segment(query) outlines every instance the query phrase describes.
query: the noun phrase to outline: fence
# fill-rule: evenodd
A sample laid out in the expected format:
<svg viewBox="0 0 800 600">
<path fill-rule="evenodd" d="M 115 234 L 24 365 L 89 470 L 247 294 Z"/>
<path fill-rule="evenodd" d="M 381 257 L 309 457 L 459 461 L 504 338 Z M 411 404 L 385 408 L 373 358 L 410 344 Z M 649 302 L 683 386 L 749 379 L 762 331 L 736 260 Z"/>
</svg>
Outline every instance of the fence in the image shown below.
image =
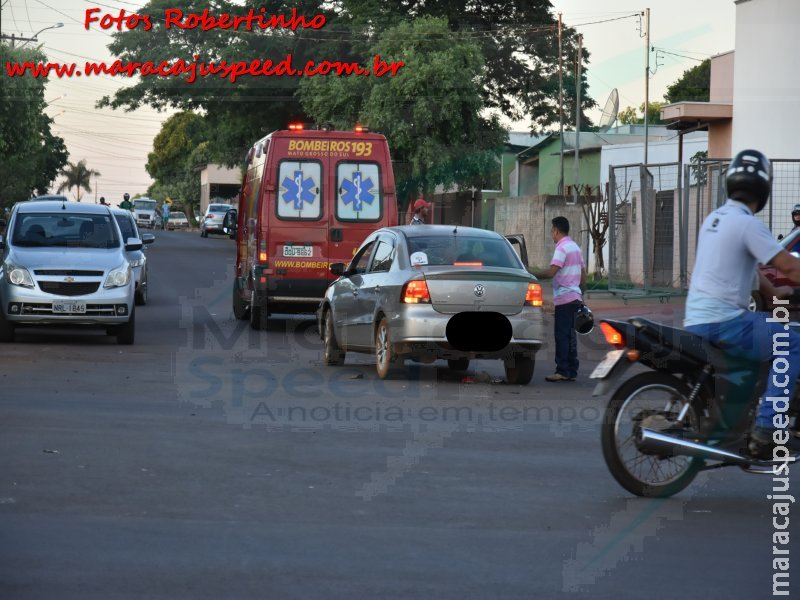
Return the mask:
<svg viewBox="0 0 800 600">
<path fill-rule="evenodd" d="M 609 168 L 608 212 L 612 221 L 608 235 L 608 286 L 610 291 L 628 296 L 653 295 L 664 297 L 687 290 L 695 255 L 700 226 L 707 215 L 726 201 L 725 176 L 730 159 L 705 159 L 679 169 L 678 163 L 644 165 L 640 164 L 613 166 Z M 782 160 L 772 160 L 772 193 L 763 210 L 757 215 L 776 236 L 788 233 L 793 226 L 791 219 L 791 208 L 800 202 L 800 159 Z"/>
</svg>

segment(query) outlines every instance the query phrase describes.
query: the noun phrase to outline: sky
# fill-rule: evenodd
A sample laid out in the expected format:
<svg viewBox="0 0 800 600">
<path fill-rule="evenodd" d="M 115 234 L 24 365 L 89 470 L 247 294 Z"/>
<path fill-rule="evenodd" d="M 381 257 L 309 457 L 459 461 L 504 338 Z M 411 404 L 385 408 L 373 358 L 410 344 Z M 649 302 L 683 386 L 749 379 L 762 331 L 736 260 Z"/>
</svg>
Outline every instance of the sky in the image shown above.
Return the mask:
<svg viewBox="0 0 800 600">
<path fill-rule="evenodd" d="M 95 108 L 96 101 L 127 84 L 124 77 L 50 78 L 46 88 L 47 113 L 54 118 L 54 131 L 65 140 L 71 163 L 85 159 L 89 168 L 99 171 L 100 175 L 92 181 L 92 193 L 85 196 L 85 202 L 103 196 L 114 204 L 121 202 L 123 193 L 143 194 L 152 181 L 144 168 L 153 139 L 169 114 L 144 107 L 133 112 Z M 576 28 L 584 37 L 584 45 L 591 54 L 587 74 L 590 94 L 600 106 L 589 115 L 596 121 L 612 89 L 618 88 L 621 108 L 643 104 L 645 96 L 645 59 L 644 20 L 634 16 L 649 7 L 628 2 L 592 0 L 551 0 L 554 15 L 561 11 L 565 25 Z M 732 50 L 734 46 L 735 0 L 650 0 L 650 42 L 657 50 L 651 53 L 650 101 L 662 100 L 667 87 L 680 77 L 682 73 L 712 55 Z M 40 32 L 38 41 L 50 61 L 73 62 L 109 60 L 111 56 L 106 47 L 111 40 L 110 32 L 94 26 L 87 31 L 83 25 L 85 10 L 97 7 L 111 14 L 122 8 L 130 12 L 145 4 L 142 0 L 1 0 L 0 27 L 3 34 L 29 36 L 60 22 L 65 26 Z M 509 124 L 514 130 L 524 131 L 527 122 Z"/>
</svg>

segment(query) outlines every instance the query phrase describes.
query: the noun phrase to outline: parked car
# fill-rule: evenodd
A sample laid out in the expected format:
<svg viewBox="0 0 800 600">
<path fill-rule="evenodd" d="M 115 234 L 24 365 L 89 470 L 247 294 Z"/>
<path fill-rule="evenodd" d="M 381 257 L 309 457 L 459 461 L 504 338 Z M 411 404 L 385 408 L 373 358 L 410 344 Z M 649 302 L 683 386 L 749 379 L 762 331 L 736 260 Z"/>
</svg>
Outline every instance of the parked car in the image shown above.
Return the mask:
<svg viewBox="0 0 800 600">
<path fill-rule="evenodd" d="M 0 343 L 13 341 L 16 328 L 28 325 L 58 325 L 102 327 L 121 344 L 133 344 L 135 331 L 134 278 L 126 253 L 142 249 L 141 241 L 133 238 L 125 240 L 108 206 L 70 202 L 19 202 L 12 210 L 7 235 L 0 240 Z"/>
<path fill-rule="evenodd" d="M 374 353 L 379 378 L 385 378 L 407 358 L 428 362 L 445 358 L 451 370 L 464 371 L 472 359 L 502 359 L 508 383 L 526 384 L 532 379 L 536 353 L 542 344 L 542 289 L 507 240 L 495 232 L 465 227 L 425 225 L 383 228 L 370 235 L 359 248 L 349 265 L 334 262 L 329 269 L 340 277 L 328 287 L 317 314 L 319 330 L 324 343 L 324 362 L 328 365 L 342 365 L 347 351 Z"/>
<path fill-rule="evenodd" d="M 209 233 L 223 233 L 223 222 L 226 212 L 232 208 L 232 205 L 228 204 L 213 203 L 209 205 L 200 225 L 200 233 L 201 237 L 207 237 Z"/>
<path fill-rule="evenodd" d="M 146 246 L 154 242 L 155 236 L 149 233 L 140 233 L 134 217 L 130 211 L 113 207 L 111 210 L 121 231 L 123 240 L 134 238 L 141 240 L 142 244 L 141 250 L 134 250 L 126 253 L 129 262 L 133 271 L 135 282 L 135 304 L 140 305 L 146 305 L 148 293 L 148 274 L 147 258 L 145 252 Z"/>
<path fill-rule="evenodd" d="M 781 272 L 774 267 L 767 265 L 759 265 L 760 271 L 776 286 L 786 286 L 797 287 Z M 779 243 L 784 249 L 796 256 L 800 256 L 800 229 L 792 232 L 780 240 Z M 749 307 L 751 311 L 772 311 L 774 307 L 770 299 L 762 296 L 758 290 L 753 290 L 751 296 Z M 794 321 L 800 320 L 800 304 L 796 303 L 798 299 L 797 294 L 789 301 L 791 302 L 788 306 L 790 313 L 790 318 Z"/>
<path fill-rule="evenodd" d="M 184 212 L 178 211 L 169 213 L 167 225 L 168 230 L 183 229 L 189 229 L 189 222 Z"/>
</svg>

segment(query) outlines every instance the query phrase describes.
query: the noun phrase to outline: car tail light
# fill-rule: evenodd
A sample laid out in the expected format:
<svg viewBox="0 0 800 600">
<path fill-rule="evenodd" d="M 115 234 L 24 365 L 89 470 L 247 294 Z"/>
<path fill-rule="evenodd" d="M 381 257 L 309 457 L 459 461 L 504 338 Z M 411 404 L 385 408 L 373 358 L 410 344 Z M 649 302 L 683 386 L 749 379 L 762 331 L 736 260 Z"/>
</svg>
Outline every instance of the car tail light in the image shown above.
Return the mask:
<svg viewBox="0 0 800 600">
<path fill-rule="evenodd" d="M 414 304 L 431 302 L 428 288 L 425 280 L 411 280 L 404 285 L 401 296 L 401 301 L 404 303 Z"/>
<path fill-rule="evenodd" d="M 525 299 L 525 303 L 531 306 L 535 306 L 539 307 L 543 306 L 543 298 L 542 289 L 540 285 L 535 283 L 530 283 L 529 282 Z"/>
<path fill-rule="evenodd" d="M 624 337 L 621 332 L 620 332 L 611 325 L 605 322 L 600 322 L 600 328 L 604 336 L 607 343 L 614 346 L 620 346 L 624 345 Z"/>
<path fill-rule="evenodd" d="M 267 245 L 266 241 L 262 240 L 259 243 L 259 252 L 258 256 L 259 262 L 263 264 L 267 263 L 268 259 Z"/>
</svg>

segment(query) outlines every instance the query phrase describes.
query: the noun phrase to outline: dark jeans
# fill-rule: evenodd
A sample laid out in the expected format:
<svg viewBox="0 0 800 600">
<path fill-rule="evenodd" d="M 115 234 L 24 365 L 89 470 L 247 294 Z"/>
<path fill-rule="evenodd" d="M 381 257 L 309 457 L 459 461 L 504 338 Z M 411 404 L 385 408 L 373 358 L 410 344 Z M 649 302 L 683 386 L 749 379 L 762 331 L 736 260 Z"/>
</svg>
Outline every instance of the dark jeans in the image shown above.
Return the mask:
<svg viewBox="0 0 800 600">
<path fill-rule="evenodd" d="M 556 372 L 567 377 L 573 378 L 577 376 L 579 365 L 577 353 L 577 341 L 574 323 L 575 314 L 582 304 L 579 300 L 567 304 L 555 306 L 554 328 Z"/>
</svg>

